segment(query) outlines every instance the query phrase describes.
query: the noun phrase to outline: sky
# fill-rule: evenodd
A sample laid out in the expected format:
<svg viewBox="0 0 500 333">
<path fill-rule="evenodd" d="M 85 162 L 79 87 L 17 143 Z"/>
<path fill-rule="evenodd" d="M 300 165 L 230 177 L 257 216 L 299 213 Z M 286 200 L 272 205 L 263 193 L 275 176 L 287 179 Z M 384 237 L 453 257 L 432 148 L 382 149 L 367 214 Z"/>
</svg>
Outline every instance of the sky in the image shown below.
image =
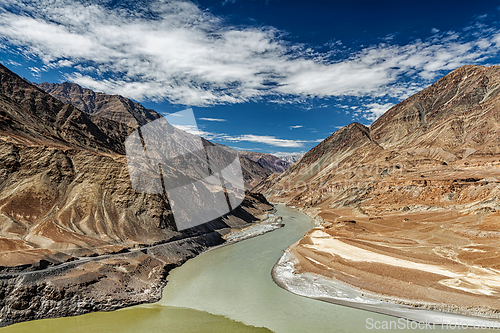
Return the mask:
<svg viewBox="0 0 500 333">
<path fill-rule="evenodd" d="M 123 95 L 165 115 L 191 108 L 197 119 L 199 134 L 210 140 L 239 149 L 283 155 L 307 151 L 340 128 L 355 121 L 368 126 L 392 106 L 431 84 L 457 67 L 469 64 L 486 66 L 500 64 L 500 1 L 417 1 L 221 0 L 217 1 L 81 0 L 42 0 L 32 1 L 0 0 L 0 62 L 19 75 L 33 82 L 73 82 L 96 91 Z"/>
</svg>

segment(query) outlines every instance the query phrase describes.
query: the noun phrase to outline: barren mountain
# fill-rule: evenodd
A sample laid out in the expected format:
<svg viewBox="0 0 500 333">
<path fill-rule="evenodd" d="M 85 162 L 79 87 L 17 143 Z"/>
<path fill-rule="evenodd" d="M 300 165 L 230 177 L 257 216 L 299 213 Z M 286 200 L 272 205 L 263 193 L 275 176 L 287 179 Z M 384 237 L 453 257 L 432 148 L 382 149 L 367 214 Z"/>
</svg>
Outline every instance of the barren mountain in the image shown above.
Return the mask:
<svg viewBox="0 0 500 333">
<path fill-rule="evenodd" d="M 143 107 L 142 105 L 120 95 L 110 95 L 90 90 L 73 83 L 65 82 L 61 84 L 49 83 L 46 82 L 35 85 L 57 99 L 65 103 L 72 105 L 86 113 L 115 121 L 126 125 L 132 128 L 136 128 L 161 117 L 156 111 Z M 263 166 L 257 162 L 247 158 L 247 156 L 242 156 L 240 160 L 245 182 L 245 188 L 251 189 L 270 174 Z M 213 145 L 205 139 L 205 145 Z"/>
<path fill-rule="evenodd" d="M 500 150 L 500 67 L 464 66 L 450 73 L 431 86 L 390 109 L 369 127 L 354 123 L 337 131 L 309 152 L 297 163 L 280 175 L 275 175 L 259 185 L 258 189 L 269 195 L 271 200 L 286 203 L 303 209 L 321 224 L 289 249 L 298 273 L 311 272 L 342 281 L 386 300 L 461 313 L 495 317 L 500 309 L 498 298 L 500 293 L 499 254 L 496 245 L 500 237 Z"/>
<path fill-rule="evenodd" d="M 247 158 L 253 161 L 258 163 L 265 169 L 273 173 L 280 173 L 286 170 L 290 166 L 289 162 L 282 160 L 282 159 L 271 154 L 251 152 L 249 151 L 239 151 L 239 155 Z"/>
<path fill-rule="evenodd" d="M 263 196 L 247 192 L 243 204 L 229 214 L 200 226 L 179 232 L 175 230 L 168 199 L 162 194 L 148 194 L 132 189 L 123 141 L 134 129 L 118 121 L 80 111 L 74 106 L 60 101 L 27 82 L 0 65 L 0 290 L 0 326 L 29 319 L 83 313 L 96 310 L 106 310 L 159 299 L 167 271 L 210 246 L 224 242 L 223 236 L 235 228 L 245 227 L 259 220 L 259 216 L 271 208 Z M 174 171 L 189 174 L 189 168 Z M 173 170 L 166 168 L 163 173 L 167 175 Z"/>
<path fill-rule="evenodd" d="M 129 126 L 120 123 L 84 113 L 71 105 L 65 104 L 45 93 L 41 90 L 21 79 L 0 64 L 0 95 L 2 106 L 0 113 L 1 120 L 0 131 L 10 135 L 10 141 L 23 139 L 56 146 L 63 145 L 83 148 L 94 151 L 123 153 L 123 141 L 132 130 Z"/>
<path fill-rule="evenodd" d="M 246 188 L 250 190 L 272 174 L 272 172 L 265 168 L 259 163 L 255 162 L 248 158 L 240 155 L 240 161 Z"/>
<path fill-rule="evenodd" d="M 36 86 L 64 103 L 70 104 L 87 113 L 114 120 L 126 124 L 130 127 L 135 128 L 161 117 L 158 113 L 151 109 L 147 109 L 140 104 L 122 96 L 118 95 L 110 95 L 93 91 L 82 87 L 76 84 L 67 82 L 60 84 L 44 82 L 36 85 Z"/>
</svg>

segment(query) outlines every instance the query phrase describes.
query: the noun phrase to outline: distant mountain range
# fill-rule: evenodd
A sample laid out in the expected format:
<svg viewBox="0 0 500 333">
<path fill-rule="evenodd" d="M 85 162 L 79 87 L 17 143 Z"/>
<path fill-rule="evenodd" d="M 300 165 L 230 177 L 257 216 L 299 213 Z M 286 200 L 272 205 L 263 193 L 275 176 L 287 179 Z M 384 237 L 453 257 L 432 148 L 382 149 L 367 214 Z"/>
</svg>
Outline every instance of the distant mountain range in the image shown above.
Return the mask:
<svg viewBox="0 0 500 333">
<path fill-rule="evenodd" d="M 293 164 L 301 159 L 304 154 L 302 153 L 296 153 L 298 154 L 282 155 L 275 155 L 279 158 L 289 163 L 290 165 Z"/>
<path fill-rule="evenodd" d="M 249 151 L 239 151 L 239 155 L 247 158 L 255 162 L 260 164 L 263 168 L 273 173 L 280 173 L 286 170 L 290 166 L 289 162 L 270 154 L 253 152 Z"/>
</svg>

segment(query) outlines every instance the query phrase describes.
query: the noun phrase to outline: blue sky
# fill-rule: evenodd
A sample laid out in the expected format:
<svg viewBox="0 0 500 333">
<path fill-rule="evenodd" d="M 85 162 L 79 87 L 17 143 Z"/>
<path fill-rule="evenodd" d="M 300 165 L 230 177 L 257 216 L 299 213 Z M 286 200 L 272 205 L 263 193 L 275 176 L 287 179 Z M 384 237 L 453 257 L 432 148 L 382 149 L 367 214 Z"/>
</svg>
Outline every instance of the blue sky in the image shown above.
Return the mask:
<svg viewBox="0 0 500 333">
<path fill-rule="evenodd" d="M 191 107 L 197 117 L 200 134 L 208 139 L 237 148 L 272 153 L 305 152 L 339 128 L 354 121 L 368 125 L 391 106 L 432 83 L 453 69 L 466 64 L 494 65 L 500 62 L 500 26 L 498 22 L 500 1 L 299 1 L 295 0 L 147 1 L 40 0 L 36 1 L 0 0 L 0 62 L 18 74 L 34 82 L 74 82 L 97 91 L 126 96 L 165 114 Z"/>
</svg>

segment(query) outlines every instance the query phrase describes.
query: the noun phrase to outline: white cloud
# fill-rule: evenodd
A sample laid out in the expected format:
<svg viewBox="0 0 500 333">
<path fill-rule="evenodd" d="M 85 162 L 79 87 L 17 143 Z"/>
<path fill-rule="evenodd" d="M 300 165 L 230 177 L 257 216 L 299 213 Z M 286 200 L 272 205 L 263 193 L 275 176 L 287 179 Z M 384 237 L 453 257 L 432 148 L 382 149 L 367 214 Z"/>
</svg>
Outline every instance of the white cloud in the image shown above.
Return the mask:
<svg viewBox="0 0 500 333">
<path fill-rule="evenodd" d="M 262 135 L 244 134 L 246 135 L 232 136 L 225 136 L 224 139 L 228 141 L 232 141 L 237 142 L 243 141 L 257 143 L 261 143 L 266 144 L 277 147 L 303 147 L 304 143 L 313 142 L 313 141 L 300 140 L 280 139 L 273 136 Z"/>
<path fill-rule="evenodd" d="M 421 89 L 445 71 L 467 64 L 478 63 L 499 53 L 500 35 L 494 28 L 474 27 L 460 34 L 481 35 L 476 38 L 461 38 L 459 33 L 434 31 L 429 40 L 417 40 L 406 45 L 393 45 L 385 43 L 368 47 L 341 61 L 330 61 L 327 54 L 319 54 L 304 47 L 283 41 L 281 32 L 271 27 L 237 27 L 187 1 L 141 1 L 135 10 L 106 7 L 100 3 L 82 2 L 75 0 L 44 0 L 36 1 L 0 0 L 0 36 L 9 43 L 20 47 L 26 55 L 39 57 L 46 66 L 41 69 L 68 67 L 75 69 L 66 79 L 89 88 L 112 94 L 119 94 L 138 100 L 168 100 L 173 103 L 197 106 L 244 102 L 271 95 L 277 103 L 285 103 L 287 99 L 297 100 L 306 97 L 355 96 L 390 97 L 403 98 Z M 413 83 L 408 83 L 400 77 L 409 77 Z"/>
<path fill-rule="evenodd" d="M 364 105 L 365 110 L 364 112 L 365 118 L 371 121 L 373 121 L 390 109 L 395 104 L 391 103 L 387 103 L 381 104 L 374 102 L 375 103 L 371 103 Z"/>
<path fill-rule="evenodd" d="M 324 139 L 310 140 L 303 140 L 281 139 L 274 136 L 268 135 L 256 135 L 252 134 L 238 135 L 234 136 L 223 133 L 218 133 L 205 131 L 200 129 L 194 125 L 181 125 L 175 124 L 174 126 L 178 128 L 191 134 L 197 135 L 202 137 L 208 140 L 214 140 L 230 142 L 247 142 L 267 144 L 268 145 L 278 147 L 303 147 L 305 143 L 315 143 L 320 142 Z"/>
<path fill-rule="evenodd" d="M 226 134 L 220 134 L 212 132 L 205 131 L 200 129 L 195 125 L 186 125 L 174 124 L 173 126 L 191 134 L 200 136 L 208 140 L 211 140 L 223 137 Z"/>
<path fill-rule="evenodd" d="M 297 152 L 272 152 L 271 154 L 278 157 L 291 156 L 302 156 L 306 153 L 304 151 L 301 151 Z"/>
<path fill-rule="evenodd" d="M 200 118 L 198 119 L 208 121 L 215 122 L 224 122 L 228 121 L 226 119 L 216 118 L 208 118 L 202 117 L 204 118 Z"/>
<path fill-rule="evenodd" d="M 302 128 L 304 126 L 300 125 L 292 125 L 294 126 L 289 126 L 289 127 L 291 130 L 294 129 Z"/>
<path fill-rule="evenodd" d="M 22 66 L 22 64 L 20 64 L 20 63 L 9 59 L 9 60 L 6 61 L 7 64 L 14 66 Z"/>
</svg>

